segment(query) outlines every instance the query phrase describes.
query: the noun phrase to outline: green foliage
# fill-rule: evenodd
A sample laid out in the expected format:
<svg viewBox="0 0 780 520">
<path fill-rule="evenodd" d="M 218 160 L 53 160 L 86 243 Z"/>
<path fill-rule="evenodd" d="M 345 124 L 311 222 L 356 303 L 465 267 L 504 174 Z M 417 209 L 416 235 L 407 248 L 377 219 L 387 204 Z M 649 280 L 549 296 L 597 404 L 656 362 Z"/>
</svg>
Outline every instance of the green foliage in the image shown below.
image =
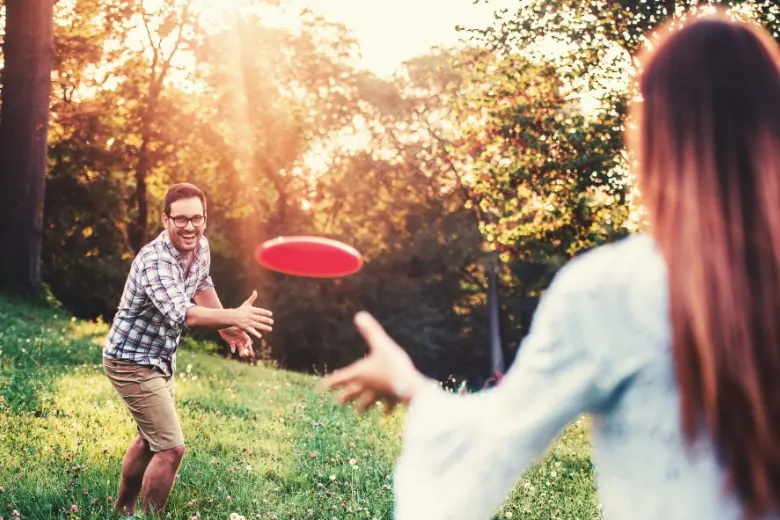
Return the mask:
<svg viewBox="0 0 780 520">
<path fill-rule="evenodd" d="M 233 512 L 249 518 L 289 518 L 390 519 L 392 515 L 392 469 L 400 450 L 404 412 L 399 409 L 386 418 L 376 410 L 363 417 L 335 404 L 334 396 L 324 393 L 315 377 L 234 363 L 188 349 L 179 352 L 176 401 L 188 448 L 166 510 L 174 518 L 190 518 L 197 512 L 204 518 L 226 518 Z M 77 321 L 56 308 L 35 307 L 2 297 L 0 303 L 0 403 L 0 512 L 9 517 L 15 509 L 26 519 L 116 519 L 113 509 L 124 452 L 136 433 L 133 420 L 102 371 L 100 346 L 108 330 L 106 325 Z M 521 479 L 501 510 L 500 518 L 510 511 L 515 518 L 594 518 L 597 512 L 586 420 L 571 425 L 541 459 Z"/>
<path fill-rule="evenodd" d="M 500 253 L 504 264 L 502 292 L 505 339 L 514 345 L 527 330 L 538 295 L 546 288 L 558 268 L 572 256 L 636 231 L 643 225 L 624 143 L 627 107 L 631 94 L 630 78 L 634 73 L 634 55 L 662 22 L 692 8 L 715 4 L 729 8 L 734 16 L 747 17 L 780 37 L 780 6 L 770 1 L 705 2 L 696 0 L 670 0 L 659 2 L 624 0 L 562 1 L 524 0 L 511 7 L 496 1 L 495 22 L 489 27 L 468 29 L 466 50 L 453 58 L 452 70 L 464 71 L 462 79 L 449 89 L 459 131 L 450 135 L 448 153 L 452 162 L 458 165 L 462 185 L 468 193 L 467 204 L 478 216 L 487 247 Z"/>
<path fill-rule="evenodd" d="M 244 16 L 214 26 L 188 0 L 166 0 L 147 13 L 140 4 L 118 0 L 70 0 L 57 3 L 49 166 L 44 214 L 43 275 L 52 296 L 79 317 L 112 319 L 141 232 L 140 199 L 148 205 L 147 238 L 161 231 L 159 215 L 165 190 L 172 182 L 191 181 L 205 189 L 209 205 L 208 236 L 212 246 L 212 274 L 224 305 L 236 306 L 257 289 L 259 304 L 274 310 L 277 327 L 258 348 L 285 368 L 307 371 L 336 367 L 363 356 L 366 348 L 352 326 L 353 313 L 364 308 L 375 313 L 427 374 L 442 379 L 452 374 L 477 386 L 489 373 L 485 267 L 499 258 L 502 340 L 508 362 L 528 329 L 536 303 L 558 269 L 572 256 L 635 231 L 640 224 L 623 138 L 633 56 L 648 32 L 668 16 L 694 4 L 693 0 L 656 2 L 523 0 L 511 7 L 497 1 L 494 24 L 469 31 L 465 48 L 436 50 L 407 62 L 403 75 L 384 80 L 356 68 L 357 45 L 347 29 L 303 10 L 297 31 L 267 26 L 265 15 L 275 2 L 258 0 Z M 286 234 L 322 235 L 346 241 L 363 252 L 367 266 L 359 273 L 341 280 L 304 279 L 270 273 L 256 264 L 253 251 L 263 240 Z M 767 0 L 728 2 L 778 34 L 779 7 Z M 210 352 L 228 353 L 218 335 L 198 333 L 189 338 L 210 342 Z"/>
</svg>

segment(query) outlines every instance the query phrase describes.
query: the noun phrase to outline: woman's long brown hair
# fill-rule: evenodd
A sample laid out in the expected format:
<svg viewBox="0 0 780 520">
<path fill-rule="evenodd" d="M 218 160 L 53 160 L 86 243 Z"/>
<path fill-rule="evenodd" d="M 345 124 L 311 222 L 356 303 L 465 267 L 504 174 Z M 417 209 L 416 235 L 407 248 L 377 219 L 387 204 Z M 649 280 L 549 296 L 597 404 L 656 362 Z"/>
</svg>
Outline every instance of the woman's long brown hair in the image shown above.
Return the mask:
<svg viewBox="0 0 780 520">
<path fill-rule="evenodd" d="M 638 86 L 642 100 L 635 105 L 632 118 L 638 123 L 632 144 L 636 152 L 641 197 L 649 216 L 650 230 L 667 263 L 673 348 L 680 394 L 683 432 L 689 444 L 704 434 L 713 443 L 727 471 L 730 489 L 736 491 L 748 519 L 779 510 L 780 500 L 780 56 L 776 42 L 762 29 L 717 14 L 693 19 L 679 28 L 666 27 L 653 47 L 642 56 Z"/>
</svg>

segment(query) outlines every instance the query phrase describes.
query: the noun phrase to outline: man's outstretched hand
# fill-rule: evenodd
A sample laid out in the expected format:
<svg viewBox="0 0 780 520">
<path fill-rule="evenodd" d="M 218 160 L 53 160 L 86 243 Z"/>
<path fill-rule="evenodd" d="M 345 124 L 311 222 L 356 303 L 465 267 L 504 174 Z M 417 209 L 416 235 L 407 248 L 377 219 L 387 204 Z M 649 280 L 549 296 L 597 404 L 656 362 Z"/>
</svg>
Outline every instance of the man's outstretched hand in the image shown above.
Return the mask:
<svg viewBox="0 0 780 520">
<path fill-rule="evenodd" d="M 323 381 L 326 388 L 330 389 L 345 388 L 344 392 L 339 399 L 340 405 L 358 399 L 357 408 L 362 412 L 377 401 L 386 401 L 386 413 L 390 414 L 399 403 L 407 404 L 428 381 L 414 366 L 410 357 L 393 339 L 388 336 L 380 324 L 369 313 L 361 312 L 355 316 L 355 325 L 368 344 L 369 350 L 368 356 L 326 376 Z"/>
<path fill-rule="evenodd" d="M 269 332 L 272 331 L 273 319 L 271 318 L 272 312 L 268 310 L 252 306 L 257 296 L 257 292 L 253 291 L 252 295 L 239 307 L 233 311 L 235 317 L 234 322 L 236 327 L 247 333 L 252 335 L 259 339 L 261 338 L 260 330 Z"/>
</svg>

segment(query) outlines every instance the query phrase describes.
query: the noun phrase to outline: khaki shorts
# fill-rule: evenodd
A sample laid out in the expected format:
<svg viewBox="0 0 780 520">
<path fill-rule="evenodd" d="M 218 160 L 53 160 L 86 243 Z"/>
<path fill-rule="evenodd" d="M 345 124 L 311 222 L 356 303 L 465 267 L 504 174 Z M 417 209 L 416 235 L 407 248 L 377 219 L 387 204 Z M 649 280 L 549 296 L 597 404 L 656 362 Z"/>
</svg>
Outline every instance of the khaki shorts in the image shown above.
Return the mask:
<svg viewBox="0 0 780 520">
<path fill-rule="evenodd" d="M 137 425 L 138 434 L 148 442 L 153 453 L 184 445 L 184 436 L 174 406 L 174 376 L 167 376 L 156 367 L 120 361 L 103 357 L 104 371 L 127 406 Z"/>
</svg>

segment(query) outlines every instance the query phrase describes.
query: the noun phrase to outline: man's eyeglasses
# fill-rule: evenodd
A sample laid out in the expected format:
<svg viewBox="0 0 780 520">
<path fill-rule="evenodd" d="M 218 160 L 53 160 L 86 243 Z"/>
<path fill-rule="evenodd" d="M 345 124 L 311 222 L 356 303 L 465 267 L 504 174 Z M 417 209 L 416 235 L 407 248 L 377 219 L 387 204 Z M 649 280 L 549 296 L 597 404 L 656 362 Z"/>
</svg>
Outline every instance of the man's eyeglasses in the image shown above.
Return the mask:
<svg viewBox="0 0 780 520">
<path fill-rule="evenodd" d="M 185 228 L 190 221 L 194 227 L 200 227 L 205 223 L 206 217 L 202 215 L 197 215 L 192 217 L 178 216 L 173 217 L 169 215 L 168 216 L 173 222 L 175 227 L 180 228 Z"/>
</svg>

